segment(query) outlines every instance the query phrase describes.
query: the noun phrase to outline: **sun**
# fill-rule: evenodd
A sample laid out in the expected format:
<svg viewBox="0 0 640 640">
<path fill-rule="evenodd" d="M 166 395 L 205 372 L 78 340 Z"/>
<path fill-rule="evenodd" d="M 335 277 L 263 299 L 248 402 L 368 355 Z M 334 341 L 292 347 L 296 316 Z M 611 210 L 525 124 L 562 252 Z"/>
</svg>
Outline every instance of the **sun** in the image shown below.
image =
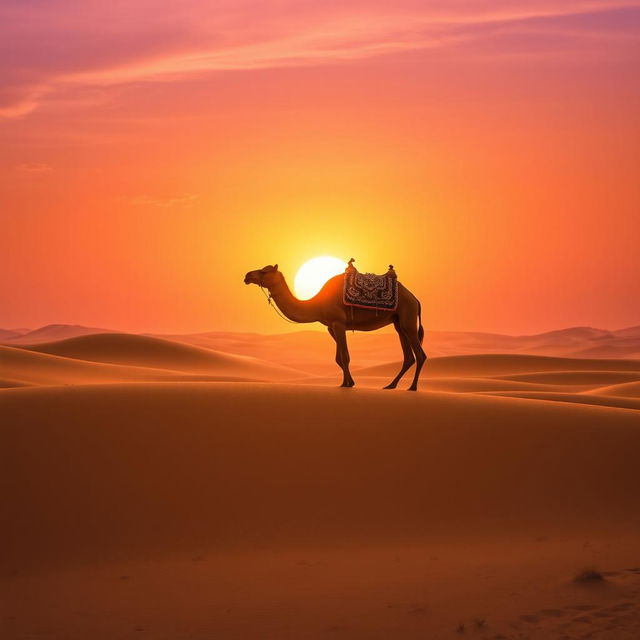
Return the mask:
<svg viewBox="0 0 640 640">
<path fill-rule="evenodd" d="M 336 257 L 323 256 L 310 259 L 299 268 L 294 280 L 294 288 L 296 296 L 300 299 L 305 300 L 311 298 L 317 294 L 325 283 L 332 277 L 337 275 L 343 273 L 346 267 L 346 263 Z"/>
</svg>

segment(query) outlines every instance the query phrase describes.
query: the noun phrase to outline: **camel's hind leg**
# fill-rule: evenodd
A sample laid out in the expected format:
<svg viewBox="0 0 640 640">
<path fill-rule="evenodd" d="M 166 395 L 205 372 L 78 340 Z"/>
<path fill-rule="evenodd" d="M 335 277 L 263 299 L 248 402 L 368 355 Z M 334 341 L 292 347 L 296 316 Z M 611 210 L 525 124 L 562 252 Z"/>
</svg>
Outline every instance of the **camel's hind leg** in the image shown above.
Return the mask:
<svg viewBox="0 0 640 640">
<path fill-rule="evenodd" d="M 395 389 L 397 385 L 406 372 L 416 361 L 409 341 L 401 329 L 398 318 L 394 318 L 394 326 L 398 334 L 403 352 L 404 359 L 401 370 L 388 386 L 384 389 Z"/>
<path fill-rule="evenodd" d="M 416 367 L 412 384 L 409 388 L 409 390 L 416 391 L 421 370 L 423 365 L 427 358 L 427 357 L 421 345 L 418 333 L 417 322 L 417 318 L 413 315 L 410 319 L 400 320 L 400 328 L 408 340 L 416 360 Z"/>
</svg>

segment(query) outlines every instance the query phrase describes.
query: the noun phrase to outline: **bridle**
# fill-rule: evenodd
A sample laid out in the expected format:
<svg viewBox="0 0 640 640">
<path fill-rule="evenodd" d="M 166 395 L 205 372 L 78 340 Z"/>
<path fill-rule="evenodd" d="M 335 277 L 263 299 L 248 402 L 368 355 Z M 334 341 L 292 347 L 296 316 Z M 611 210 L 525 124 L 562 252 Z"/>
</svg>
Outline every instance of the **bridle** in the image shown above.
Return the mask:
<svg viewBox="0 0 640 640">
<path fill-rule="evenodd" d="M 287 322 L 294 324 L 299 324 L 296 322 L 291 320 L 282 314 L 276 305 L 272 304 L 273 296 L 269 290 L 268 296 L 262 284 L 258 284 L 261 291 L 266 298 L 268 303 L 280 317 Z"/>
</svg>

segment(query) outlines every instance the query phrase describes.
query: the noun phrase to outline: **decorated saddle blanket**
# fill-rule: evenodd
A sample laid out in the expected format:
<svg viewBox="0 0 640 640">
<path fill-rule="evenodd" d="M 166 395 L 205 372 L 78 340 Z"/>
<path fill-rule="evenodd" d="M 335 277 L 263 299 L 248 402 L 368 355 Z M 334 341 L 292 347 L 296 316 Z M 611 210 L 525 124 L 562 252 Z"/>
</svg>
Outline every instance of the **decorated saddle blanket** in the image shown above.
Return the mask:
<svg viewBox="0 0 640 640">
<path fill-rule="evenodd" d="M 361 273 L 352 268 L 345 271 L 343 298 L 344 304 L 361 308 L 387 310 L 396 310 L 398 303 L 398 278 L 385 275 L 377 275 L 370 273 Z"/>
</svg>

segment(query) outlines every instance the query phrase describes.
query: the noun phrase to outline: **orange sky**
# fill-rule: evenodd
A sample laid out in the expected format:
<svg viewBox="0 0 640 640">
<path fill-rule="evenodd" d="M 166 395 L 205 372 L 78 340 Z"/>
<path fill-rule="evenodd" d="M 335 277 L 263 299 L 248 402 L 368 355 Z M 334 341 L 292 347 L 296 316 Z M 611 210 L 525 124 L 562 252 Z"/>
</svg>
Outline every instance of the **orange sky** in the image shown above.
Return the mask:
<svg viewBox="0 0 640 640">
<path fill-rule="evenodd" d="M 55 3 L 29 3 L 7 0 L 0 9 L 0 328 L 31 327 L 56 322 L 145 331 L 183 332 L 216 329 L 266 332 L 292 330 L 269 310 L 256 288 L 242 285 L 244 272 L 276 261 L 292 283 L 297 266 L 314 255 L 355 256 L 359 269 L 383 272 L 392 261 L 402 281 L 421 299 L 428 328 L 526 333 L 573 325 L 619 328 L 640 323 L 640 192 L 638 169 L 640 142 L 640 4 L 631 2 L 501 1 L 391 2 L 206 2 L 61 0 Z"/>
</svg>

